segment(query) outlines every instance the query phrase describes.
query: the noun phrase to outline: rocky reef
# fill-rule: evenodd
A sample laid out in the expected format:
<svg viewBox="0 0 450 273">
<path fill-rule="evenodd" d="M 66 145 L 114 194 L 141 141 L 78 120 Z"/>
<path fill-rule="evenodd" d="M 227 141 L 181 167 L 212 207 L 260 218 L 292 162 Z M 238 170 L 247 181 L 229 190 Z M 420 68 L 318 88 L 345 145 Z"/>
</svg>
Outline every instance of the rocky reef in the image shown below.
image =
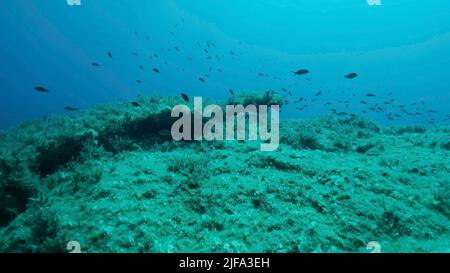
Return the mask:
<svg viewBox="0 0 450 273">
<path fill-rule="evenodd" d="M 360 117 L 325 116 L 310 120 L 282 120 L 280 126 L 280 148 L 274 152 L 260 152 L 258 142 L 229 141 L 221 142 L 174 142 L 166 132 L 172 126 L 171 107 L 185 101 L 176 97 L 141 97 L 136 102 L 100 106 L 68 116 L 27 122 L 8 132 L 0 132 L 0 252 L 64 252 L 69 241 L 79 241 L 82 252 L 367 252 L 366 243 L 378 240 L 384 252 L 450 252 L 450 128 L 413 126 L 386 128 Z M 284 104 L 272 92 L 261 95 L 250 93 L 233 96 L 227 103 L 256 104 Z"/>
</svg>

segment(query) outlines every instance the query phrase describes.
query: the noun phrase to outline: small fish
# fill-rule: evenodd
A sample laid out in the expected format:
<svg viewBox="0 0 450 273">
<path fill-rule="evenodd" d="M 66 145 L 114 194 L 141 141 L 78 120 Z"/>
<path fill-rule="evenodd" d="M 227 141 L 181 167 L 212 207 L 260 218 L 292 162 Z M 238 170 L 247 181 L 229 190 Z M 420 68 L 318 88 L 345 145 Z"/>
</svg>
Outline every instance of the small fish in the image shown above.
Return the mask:
<svg viewBox="0 0 450 273">
<path fill-rule="evenodd" d="M 95 67 L 99 67 L 101 65 L 98 63 L 94 62 L 90 64 Z"/>
<path fill-rule="evenodd" d="M 69 112 L 73 112 L 78 111 L 78 109 L 74 107 L 68 106 L 67 106 L 63 108 L 65 109 L 65 110 Z"/>
<path fill-rule="evenodd" d="M 180 50 L 176 45 L 174 48 L 177 52 L 180 51 Z"/>
<path fill-rule="evenodd" d="M 339 116 L 345 116 L 349 114 L 345 112 L 336 112 L 338 113 L 334 113 Z"/>
<path fill-rule="evenodd" d="M 141 105 L 137 102 L 131 102 L 131 103 L 133 106 L 140 107 Z"/>
<path fill-rule="evenodd" d="M 231 89 L 229 89 L 229 93 L 234 96 L 234 91 Z"/>
<path fill-rule="evenodd" d="M 320 96 L 324 93 L 322 91 L 318 91 L 314 96 Z"/>
<path fill-rule="evenodd" d="M 157 133 L 161 136 L 171 136 L 171 131 L 167 130 L 162 130 Z"/>
<path fill-rule="evenodd" d="M 186 102 L 189 102 L 190 101 L 189 96 L 185 93 L 181 93 L 181 95 L 182 99 Z"/>
<path fill-rule="evenodd" d="M 221 73 L 222 72 L 223 72 L 221 68 L 218 68 L 217 71 Z"/>
<path fill-rule="evenodd" d="M 137 56 L 137 53 L 133 52 L 131 53 L 133 56 Z"/>
<path fill-rule="evenodd" d="M 201 78 L 199 78 L 199 81 L 204 82 L 206 82 L 205 79 Z"/>
<path fill-rule="evenodd" d="M 114 58 L 113 57 L 111 52 L 109 52 L 107 53 L 110 58 Z"/>
<path fill-rule="evenodd" d="M 367 102 L 365 101 L 360 101 L 361 104 L 365 104 L 366 106 Z"/>
<path fill-rule="evenodd" d="M 310 71 L 306 69 L 300 69 L 292 73 L 295 75 L 305 75 L 309 73 Z"/>
<path fill-rule="evenodd" d="M 350 79 L 354 79 L 359 76 L 358 75 L 357 73 L 351 73 L 347 75 L 346 74 L 345 78 Z"/>
<path fill-rule="evenodd" d="M 230 54 L 234 56 L 236 55 L 233 50 L 230 50 Z"/>
<path fill-rule="evenodd" d="M 136 80 L 137 83 L 142 83 L 142 81 L 140 80 Z"/>
<path fill-rule="evenodd" d="M 368 97 L 374 97 L 377 95 L 370 93 L 369 93 L 364 96 Z"/>
<path fill-rule="evenodd" d="M 265 75 L 262 73 L 258 73 L 256 74 L 260 77 L 263 77 Z"/>
<path fill-rule="evenodd" d="M 281 90 L 286 92 L 289 91 L 285 88 L 281 88 Z"/>
<path fill-rule="evenodd" d="M 156 68 L 153 68 L 153 71 L 156 73 L 160 73 L 160 70 Z"/>
<path fill-rule="evenodd" d="M 144 70 L 144 67 L 141 65 L 139 65 L 139 68 L 142 70 Z"/>
<path fill-rule="evenodd" d="M 49 91 L 48 89 L 41 86 L 38 86 L 34 87 L 35 90 L 39 92 L 48 93 Z"/>
</svg>

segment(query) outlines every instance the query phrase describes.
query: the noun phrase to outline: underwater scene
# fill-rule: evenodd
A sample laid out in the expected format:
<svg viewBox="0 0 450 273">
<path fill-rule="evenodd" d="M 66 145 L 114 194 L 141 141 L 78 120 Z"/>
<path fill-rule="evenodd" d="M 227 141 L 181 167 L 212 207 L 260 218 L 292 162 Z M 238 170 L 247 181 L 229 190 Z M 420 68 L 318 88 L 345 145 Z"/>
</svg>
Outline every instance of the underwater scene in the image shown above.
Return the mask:
<svg viewBox="0 0 450 273">
<path fill-rule="evenodd" d="M 450 2 L 442 0 L 57 0 L 1 0 L 0 16 L 0 252 L 5 253 L 318 253 L 446 253 L 450 252 L 450 22 Z"/>
</svg>

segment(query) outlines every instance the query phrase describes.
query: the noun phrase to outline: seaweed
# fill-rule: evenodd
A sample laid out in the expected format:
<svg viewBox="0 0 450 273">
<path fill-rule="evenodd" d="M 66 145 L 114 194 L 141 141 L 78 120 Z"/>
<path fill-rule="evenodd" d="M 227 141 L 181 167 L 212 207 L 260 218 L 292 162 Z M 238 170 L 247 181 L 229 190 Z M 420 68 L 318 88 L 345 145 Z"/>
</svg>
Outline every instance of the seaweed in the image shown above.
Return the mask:
<svg viewBox="0 0 450 273">
<path fill-rule="evenodd" d="M 450 151 L 450 140 L 449 142 L 442 144 L 441 147 L 446 150 Z"/>
<path fill-rule="evenodd" d="M 7 225 L 27 209 L 29 198 L 35 194 L 36 190 L 36 184 L 34 178 L 24 170 L 21 164 L 16 160 L 9 160 L 1 159 L 0 162 L 0 226 L 4 226 Z"/>
</svg>

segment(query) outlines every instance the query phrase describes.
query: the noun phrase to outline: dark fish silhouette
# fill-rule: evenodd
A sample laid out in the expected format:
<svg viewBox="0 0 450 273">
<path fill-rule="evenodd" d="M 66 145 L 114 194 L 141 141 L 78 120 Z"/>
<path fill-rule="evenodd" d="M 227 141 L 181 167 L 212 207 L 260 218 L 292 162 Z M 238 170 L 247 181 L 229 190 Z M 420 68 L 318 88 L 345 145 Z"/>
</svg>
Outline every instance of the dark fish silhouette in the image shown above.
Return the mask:
<svg viewBox="0 0 450 273">
<path fill-rule="evenodd" d="M 99 67 L 101 65 L 98 63 L 94 62 L 90 64 L 95 67 Z"/>
<path fill-rule="evenodd" d="M 345 78 L 350 79 L 354 79 L 359 75 L 356 73 L 351 73 L 347 75 L 346 74 Z"/>
<path fill-rule="evenodd" d="M 322 91 L 318 91 L 314 96 L 320 96 L 324 93 Z"/>
<path fill-rule="evenodd" d="M 365 97 L 375 97 L 376 95 L 371 93 L 369 93 L 365 95 L 367 96 Z"/>
<path fill-rule="evenodd" d="M 110 58 L 114 58 L 113 57 L 111 52 L 109 52 L 107 53 Z"/>
<path fill-rule="evenodd" d="M 74 107 L 68 106 L 67 106 L 63 108 L 65 109 L 65 110 L 69 112 L 73 112 L 78 111 L 78 109 Z"/>
<path fill-rule="evenodd" d="M 156 73 L 160 73 L 160 70 L 156 68 L 153 68 L 153 71 Z"/>
<path fill-rule="evenodd" d="M 39 92 L 48 93 L 49 91 L 49 90 L 41 86 L 38 86 L 34 87 L 35 90 Z"/>
<path fill-rule="evenodd" d="M 234 91 L 231 89 L 229 89 L 230 94 L 234 96 Z"/>
<path fill-rule="evenodd" d="M 133 106 L 140 107 L 141 105 L 137 102 L 131 102 L 131 103 Z"/>
<path fill-rule="evenodd" d="M 142 70 L 145 68 L 141 65 L 139 65 L 139 68 Z"/>
<path fill-rule="evenodd" d="M 183 93 L 181 93 L 181 95 L 184 101 L 189 102 L 189 96 L 187 94 Z"/>
<path fill-rule="evenodd" d="M 199 81 L 204 82 L 206 82 L 203 78 L 199 78 Z"/>
<path fill-rule="evenodd" d="M 137 56 L 137 53 L 133 52 L 131 53 L 133 56 Z"/>
<path fill-rule="evenodd" d="M 143 81 L 139 80 L 136 80 L 137 83 L 141 83 Z"/>
<path fill-rule="evenodd" d="M 305 75 L 309 73 L 310 71 L 306 69 L 300 69 L 292 73 L 295 75 Z"/>
</svg>

